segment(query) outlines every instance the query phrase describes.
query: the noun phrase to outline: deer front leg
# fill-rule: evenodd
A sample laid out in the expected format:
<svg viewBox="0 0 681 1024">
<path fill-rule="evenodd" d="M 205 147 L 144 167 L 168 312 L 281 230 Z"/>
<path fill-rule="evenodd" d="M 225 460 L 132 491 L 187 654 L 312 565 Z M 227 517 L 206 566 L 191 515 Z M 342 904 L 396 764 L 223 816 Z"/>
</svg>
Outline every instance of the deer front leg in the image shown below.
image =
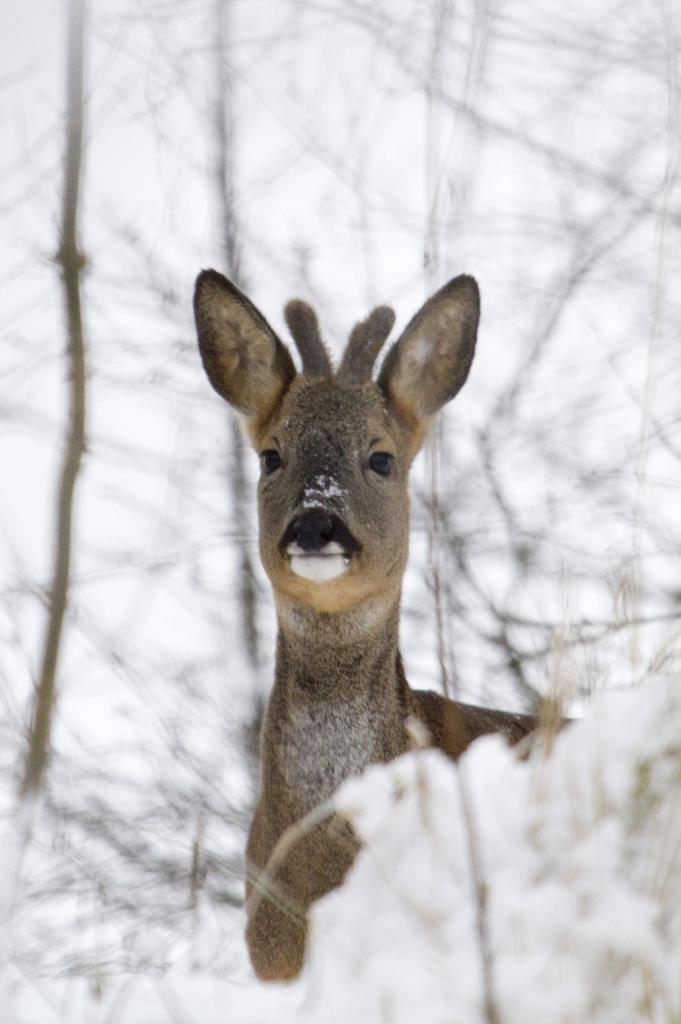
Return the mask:
<svg viewBox="0 0 681 1024">
<path fill-rule="evenodd" d="M 349 824 L 336 816 L 298 836 L 282 858 L 259 809 L 251 827 L 247 848 L 247 916 L 246 939 L 253 970 L 262 981 L 286 981 L 296 979 L 302 968 L 306 950 L 308 908 L 317 899 L 341 883 L 358 850 L 358 843 Z"/>
</svg>

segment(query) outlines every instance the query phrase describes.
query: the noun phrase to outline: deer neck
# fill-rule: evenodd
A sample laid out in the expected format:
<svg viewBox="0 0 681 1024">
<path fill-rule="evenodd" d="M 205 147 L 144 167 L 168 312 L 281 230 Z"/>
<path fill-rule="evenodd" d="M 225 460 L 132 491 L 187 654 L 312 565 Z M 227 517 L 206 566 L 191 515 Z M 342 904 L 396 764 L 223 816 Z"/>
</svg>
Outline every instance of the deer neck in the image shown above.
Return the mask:
<svg viewBox="0 0 681 1024">
<path fill-rule="evenodd" d="M 398 643 L 399 598 L 392 604 L 371 606 L 332 615 L 278 603 L 278 636 L 275 681 L 268 709 L 263 746 L 263 785 L 280 791 L 268 795 L 288 803 L 297 817 L 330 796 L 345 778 L 361 773 L 368 764 L 391 759 L 410 748 L 404 722 L 410 710 L 409 690 L 403 672 Z"/>
</svg>

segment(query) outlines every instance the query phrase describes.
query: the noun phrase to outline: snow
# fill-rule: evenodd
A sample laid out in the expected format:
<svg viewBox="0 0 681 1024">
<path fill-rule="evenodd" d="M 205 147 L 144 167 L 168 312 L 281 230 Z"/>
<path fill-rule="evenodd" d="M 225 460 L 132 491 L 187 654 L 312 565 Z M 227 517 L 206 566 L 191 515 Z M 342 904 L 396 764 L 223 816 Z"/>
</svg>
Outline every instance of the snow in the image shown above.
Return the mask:
<svg viewBox="0 0 681 1024">
<path fill-rule="evenodd" d="M 315 478 L 313 485 L 306 487 L 304 491 L 302 504 L 304 508 L 309 508 L 326 507 L 327 500 L 330 498 L 336 498 L 343 499 L 347 497 L 347 492 L 341 487 L 333 476 L 325 474 L 318 474 Z"/>
<path fill-rule="evenodd" d="M 638 690 L 604 695 L 595 699 L 585 719 L 571 724 L 558 736 L 541 742 L 524 762 L 497 736 L 478 740 L 456 766 L 432 749 L 411 754 L 345 783 L 335 796 L 336 808 L 351 820 L 364 845 L 343 887 L 327 895 L 312 910 L 310 955 L 301 981 L 288 987 L 256 984 L 246 968 L 214 977 L 206 968 L 219 935 L 200 934 L 167 974 L 113 979 L 97 999 L 84 978 L 32 984 L 9 967 L 2 977 L 3 1020 L 11 1024 L 39 1021 L 210 1022 L 364 1022 L 476 1024 L 485 1021 L 478 904 L 471 865 L 470 830 L 487 891 L 486 917 L 493 995 L 502 1024 L 644 1024 L 678 1020 L 681 1001 L 681 689 L 667 679 Z"/>
<path fill-rule="evenodd" d="M 330 894 L 315 907 L 308 983 L 316 993 L 314 1021 L 467 1022 L 485 1021 L 477 906 L 467 832 L 472 827 L 488 894 L 487 917 L 494 997 L 501 1021 L 515 1024 L 584 1021 L 613 1024 L 679 1019 L 681 965 L 681 695 L 672 683 L 659 683 L 636 692 L 599 698 L 584 721 L 572 724 L 556 739 L 550 752 L 539 749 L 524 763 L 496 736 L 476 742 L 456 769 L 435 750 L 412 754 L 345 784 L 337 796 L 337 808 L 351 820 L 365 844 L 343 888 Z M 461 785 L 469 796 L 470 816 L 463 813 Z"/>
</svg>

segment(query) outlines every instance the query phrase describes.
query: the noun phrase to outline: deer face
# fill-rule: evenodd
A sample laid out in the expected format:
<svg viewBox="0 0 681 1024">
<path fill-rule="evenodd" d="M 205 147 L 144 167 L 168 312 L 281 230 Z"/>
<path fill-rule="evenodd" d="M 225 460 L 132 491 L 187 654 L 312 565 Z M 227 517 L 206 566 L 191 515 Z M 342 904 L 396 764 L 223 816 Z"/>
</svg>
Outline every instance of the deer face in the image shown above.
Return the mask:
<svg viewBox="0 0 681 1024">
<path fill-rule="evenodd" d="M 406 484 L 410 457 L 407 433 L 391 415 L 377 385 L 369 381 L 361 385 L 303 377 L 294 380 L 276 412 L 257 440 L 262 459 L 259 487 L 260 547 L 262 561 L 277 593 L 325 612 L 341 611 L 379 592 L 398 592 L 407 557 L 408 535 L 408 496 Z"/>
<path fill-rule="evenodd" d="M 241 413 L 262 467 L 258 490 L 261 558 L 278 598 L 328 613 L 342 612 L 376 596 L 397 599 L 408 552 L 408 471 L 431 419 L 465 382 L 473 356 L 479 311 L 477 286 L 471 277 L 456 278 L 422 308 L 387 355 L 377 381 L 370 380 L 372 364 L 393 323 L 393 313 L 382 306 L 353 331 L 340 367 L 335 373 L 319 337 L 315 313 L 300 301 L 288 304 L 287 321 L 303 358 L 303 372 L 297 375 L 290 354 L 259 313 L 238 290 L 214 271 L 205 271 L 197 279 L 195 306 L 200 350 L 208 376 L 215 389 Z"/>
</svg>

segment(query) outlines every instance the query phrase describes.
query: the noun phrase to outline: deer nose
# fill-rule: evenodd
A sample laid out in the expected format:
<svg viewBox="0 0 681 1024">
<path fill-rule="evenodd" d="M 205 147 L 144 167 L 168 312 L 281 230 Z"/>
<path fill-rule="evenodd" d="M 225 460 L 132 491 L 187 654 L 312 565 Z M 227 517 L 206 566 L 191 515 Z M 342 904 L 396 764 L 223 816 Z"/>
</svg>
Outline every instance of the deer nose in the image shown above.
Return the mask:
<svg viewBox="0 0 681 1024">
<path fill-rule="evenodd" d="M 292 538 L 299 546 L 303 550 L 307 552 L 319 551 L 336 538 L 336 519 L 321 509 L 314 509 L 302 514 L 293 521 L 290 528 Z"/>
</svg>

